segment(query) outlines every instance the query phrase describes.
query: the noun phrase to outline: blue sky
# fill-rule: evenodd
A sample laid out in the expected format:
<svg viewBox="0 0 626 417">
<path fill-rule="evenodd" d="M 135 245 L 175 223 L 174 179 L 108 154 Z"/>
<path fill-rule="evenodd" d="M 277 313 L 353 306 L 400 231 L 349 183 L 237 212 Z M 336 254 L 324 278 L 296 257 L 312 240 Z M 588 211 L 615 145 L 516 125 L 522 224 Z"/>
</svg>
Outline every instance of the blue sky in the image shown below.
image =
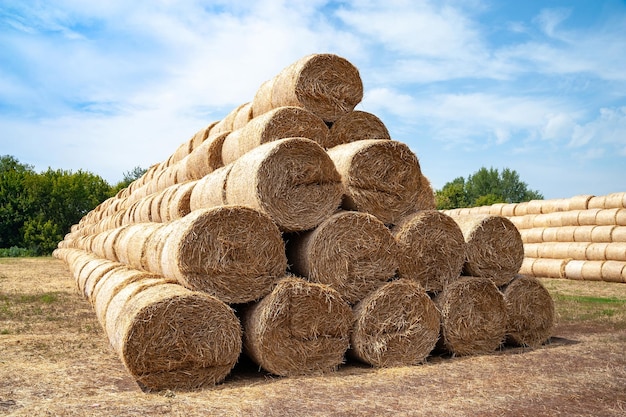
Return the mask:
<svg viewBox="0 0 626 417">
<path fill-rule="evenodd" d="M 0 0 L 0 155 L 11 155 L 41 171 L 47 168 L 90 171 L 114 183 L 135 166 L 147 167 L 164 160 L 184 141 L 237 106 L 251 100 L 260 84 L 300 57 L 317 51 L 343 55 L 359 69 L 364 85 L 364 98 L 357 108 L 374 113 L 384 121 L 394 139 L 407 143 L 419 158 L 423 171 L 437 189 L 458 176 L 466 177 L 482 167 L 515 169 L 525 183 L 548 198 L 626 191 L 626 2 L 613 0 L 562 1 L 414 0 L 287 0 L 225 1 L 111 0 L 100 2 L 73 0 L 42 1 Z"/>
</svg>

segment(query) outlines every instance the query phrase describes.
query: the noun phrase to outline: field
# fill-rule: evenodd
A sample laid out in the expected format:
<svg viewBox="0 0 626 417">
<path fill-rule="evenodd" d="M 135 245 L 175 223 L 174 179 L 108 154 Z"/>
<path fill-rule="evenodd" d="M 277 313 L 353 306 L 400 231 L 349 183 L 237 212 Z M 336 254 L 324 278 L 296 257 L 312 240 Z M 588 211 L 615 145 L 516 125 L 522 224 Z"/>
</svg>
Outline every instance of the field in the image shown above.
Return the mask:
<svg viewBox="0 0 626 417">
<path fill-rule="evenodd" d="M 536 350 L 506 347 L 489 355 L 467 357 L 431 356 L 425 365 L 385 369 L 374 369 L 350 360 L 334 374 L 293 378 L 277 378 L 262 372 L 243 359 L 223 384 L 197 392 L 175 392 L 143 393 L 129 376 L 110 347 L 89 303 L 76 293 L 73 280 L 63 262 L 50 258 L 5 259 L 0 259 L 0 415 L 31 416 L 49 415 L 70 416 L 157 416 L 161 415 L 188 416 L 423 416 L 626 416 L 626 284 L 542 279 L 556 301 L 559 322 L 549 343 Z"/>
</svg>

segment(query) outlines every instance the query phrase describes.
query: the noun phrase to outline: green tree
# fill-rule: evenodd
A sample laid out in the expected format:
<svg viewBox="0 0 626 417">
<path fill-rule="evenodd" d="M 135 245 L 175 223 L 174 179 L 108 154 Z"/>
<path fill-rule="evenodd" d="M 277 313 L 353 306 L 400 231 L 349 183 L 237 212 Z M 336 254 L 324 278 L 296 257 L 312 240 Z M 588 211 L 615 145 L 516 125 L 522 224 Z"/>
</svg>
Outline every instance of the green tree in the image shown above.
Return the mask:
<svg viewBox="0 0 626 417">
<path fill-rule="evenodd" d="M 441 190 L 436 191 L 437 209 L 446 209 L 491 205 L 497 203 L 513 203 L 538 199 L 543 199 L 543 195 L 537 191 L 528 189 L 527 184 L 520 180 L 519 174 L 515 171 L 505 168 L 501 172 L 493 168 L 488 169 L 483 167 L 473 174 L 469 175 L 466 181 L 461 177 L 455 179 L 451 182 L 445 184 Z"/>
<path fill-rule="evenodd" d="M 29 216 L 29 205 L 25 188 L 25 178 L 30 175 L 34 174 L 33 167 L 28 165 L 22 164 L 12 156 L 6 155 L 0 157 L 0 248 L 8 248 L 14 246 L 22 246 L 22 241 L 21 228 Z"/>
</svg>

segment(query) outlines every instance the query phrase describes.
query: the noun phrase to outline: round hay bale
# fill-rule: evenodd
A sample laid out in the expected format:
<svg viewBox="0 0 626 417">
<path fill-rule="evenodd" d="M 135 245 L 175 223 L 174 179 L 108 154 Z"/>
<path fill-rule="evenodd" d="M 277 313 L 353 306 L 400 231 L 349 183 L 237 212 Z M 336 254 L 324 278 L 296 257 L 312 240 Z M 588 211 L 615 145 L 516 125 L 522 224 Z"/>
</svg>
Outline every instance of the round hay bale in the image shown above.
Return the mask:
<svg viewBox="0 0 626 417">
<path fill-rule="evenodd" d="M 622 209 L 618 208 L 611 208 L 609 209 L 603 209 L 599 210 L 596 216 L 595 223 L 597 225 L 607 225 L 612 226 L 616 225 L 616 219 L 618 212 Z"/>
<path fill-rule="evenodd" d="M 501 212 L 501 216 L 509 217 L 513 217 L 515 214 L 515 208 L 517 205 L 517 203 L 510 203 L 503 206 L 502 205 Z"/>
<path fill-rule="evenodd" d="M 572 258 L 582 260 L 607 260 L 606 256 L 607 248 L 610 243 L 604 242 L 600 242 L 596 243 L 587 243 L 583 257 L 575 256 L 571 256 Z"/>
<path fill-rule="evenodd" d="M 315 227 L 334 212 L 340 204 L 342 193 L 341 178 L 328 154 L 314 141 L 304 138 L 287 138 L 262 145 L 245 154 L 234 163 L 228 176 L 226 186 L 226 200 L 230 204 L 239 204 L 256 208 L 269 215 L 276 223 L 282 231 L 289 232 L 307 230 Z"/>
<path fill-rule="evenodd" d="M 515 205 L 514 212 L 514 216 L 524 216 L 528 214 L 528 202 L 520 202 Z"/>
<path fill-rule="evenodd" d="M 531 243 L 527 244 L 524 244 L 524 257 L 536 258 L 541 256 L 539 254 L 544 245 L 539 243 Z"/>
<path fill-rule="evenodd" d="M 188 182 L 177 184 L 175 187 L 175 191 L 172 193 L 168 202 L 167 219 L 164 221 L 172 221 L 183 217 L 190 213 L 191 210 L 190 205 L 190 200 L 192 192 L 198 181 L 188 181 Z"/>
<path fill-rule="evenodd" d="M 142 223 L 137 225 L 138 227 L 130 229 L 124 236 L 125 241 L 121 243 L 121 247 L 126 249 L 126 253 L 122 255 L 122 262 L 136 269 L 142 269 L 146 263 L 147 251 L 147 243 L 152 234 L 153 234 L 164 226 L 159 223 Z"/>
<path fill-rule="evenodd" d="M 441 313 L 442 326 L 441 339 L 444 348 L 455 355 L 467 355 L 480 354 L 492 352 L 502 344 L 505 338 L 507 322 L 507 310 L 503 295 L 490 279 L 464 276 L 449 285 L 434 299 Z"/>
<path fill-rule="evenodd" d="M 571 259 L 567 258 L 563 259 L 538 258 L 533 260 L 532 267 L 532 273 L 528 275 L 532 275 L 538 277 L 561 278 L 566 278 L 565 269 L 566 265 Z M 527 271 L 523 273 L 528 274 Z"/>
<path fill-rule="evenodd" d="M 509 219 L 515 226 L 519 230 L 532 229 L 530 228 L 536 227 L 534 223 L 535 219 L 538 215 L 532 214 L 521 216 L 514 216 Z M 488 212 L 484 214 L 489 214 Z"/>
<path fill-rule="evenodd" d="M 270 81 L 264 83 L 259 89 L 252 102 L 253 114 L 255 118 L 271 109 L 283 106 L 296 106 L 305 108 L 315 114 L 326 122 L 333 122 L 346 113 L 350 112 L 363 98 L 363 85 L 357 68 L 344 58 L 331 54 L 314 54 L 303 57 L 284 69 Z"/>
<path fill-rule="evenodd" d="M 412 215 L 408 216 L 391 229 L 392 233 L 398 244 L 399 259 L 398 276 L 416 281 L 424 287 L 426 291 L 439 292 L 449 283 L 457 279 L 461 273 L 465 258 L 465 242 L 464 237 L 459 227 L 453 218 L 435 210 L 425 210 Z"/>
<path fill-rule="evenodd" d="M 354 307 L 354 322 L 351 334 L 351 355 L 368 364 L 379 367 L 408 366 L 422 363 L 434 348 L 439 337 L 441 321 L 439 311 L 424 289 L 415 281 L 400 279 L 384 285 L 366 297 Z"/>
<path fill-rule="evenodd" d="M 420 190 L 418 195 L 416 199 L 416 206 L 418 210 L 435 210 L 437 205 L 436 200 L 435 192 L 430 181 L 426 176 L 422 175 L 420 178 Z"/>
<path fill-rule="evenodd" d="M 614 241 L 607 245 L 605 255 L 607 260 L 626 261 L 626 241 L 618 242 Z"/>
<path fill-rule="evenodd" d="M 148 278 L 157 279 L 161 278 L 157 275 L 124 266 L 120 266 L 112 269 L 102 278 L 94 288 L 92 295 L 92 301 L 97 318 L 104 329 L 106 329 L 106 312 L 109 304 L 115 295 L 129 284 L 133 282 Z"/>
<path fill-rule="evenodd" d="M 565 277 L 569 279 L 592 281 L 602 281 L 602 265 L 605 261 L 570 260 L 565 266 Z"/>
<path fill-rule="evenodd" d="M 161 201 L 159 207 L 159 211 L 158 218 L 161 222 L 165 223 L 170 221 L 169 216 L 169 208 L 171 200 L 178 188 L 176 184 L 175 184 L 163 189 L 158 193 L 162 194 Z"/>
<path fill-rule="evenodd" d="M 220 383 L 230 372 L 240 355 L 242 343 L 241 325 L 232 309 L 216 298 L 204 293 L 190 291 L 176 284 L 161 283 L 143 288 L 128 298 L 114 320 L 114 337 L 109 333 L 111 343 L 129 372 L 141 386 L 148 390 L 191 390 Z"/>
<path fill-rule="evenodd" d="M 117 247 L 117 241 L 122 234 L 124 233 L 126 228 L 130 226 L 127 225 L 125 226 L 121 226 L 110 230 L 106 232 L 107 236 L 104 243 L 104 254 L 103 258 L 105 258 L 111 261 L 118 261 L 118 256 L 116 251 Z"/>
<path fill-rule="evenodd" d="M 626 282 L 626 262 L 622 261 L 605 261 L 602 265 L 601 272 L 602 280 L 608 282 Z"/>
<path fill-rule="evenodd" d="M 542 208 L 544 201 L 545 200 L 529 200 L 527 204 L 527 214 L 533 214 L 537 215 L 542 213 Z"/>
<path fill-rule="evenodd" d="M 232 131 L 234 130 L 233 125 L 238 113 L 246 105 L 244 104 L 238 106 L 227 114 L 224 118 L 213 126 L 209 132 L 209 136 L 213 136 L 221 134 L 225 132 Z"/>
<path fill-rule="evenodd" d="M 171 222 L 169 223 L 164 223 L 147 238 L 144 251 L 145 255 L 142 259 L 142 265 L 141 269 L 162 276 L 162 266 L 161 266 L 163 247 L 166 241 L 176 228 L 177 222 Z"/>
<path fill-rule="evenodd" d="M 117 258 L 112 261 L 115 261 L 129 265 L 130 263 L 130 258 L 132 255 L 130 251 L 136 249 L 131 247 L 131 242 L 135 233 L 144 233 L 147 223 L 128 224 L 122 231 L 120 231 L 117 238 L 114 243 L 113 249 Z M 157 222 L 152 224 L 157 225 Z"/>
<path fill-rule="evenodd" d="M 491 204 L 489 214 L 494 215 L 500 216 L 503 215 L 502 212 L 502 210 L 507 203 L 497 203 L 492 205 Z"/>
<path fill-rule="evenodd" d="M 233 120 L 232 131 L 236 130 L 241 128 L 247 124 L 253 117 L 252 107 L 252 103 L 250 102 L 244 104 L 238 108 L 235 116 Z"/>
<path fill-rule="evenodd" d="M 210 209 L 198 210 L 179 220 L 173 222 L 172 233 L 167 237 L 162 249 L 161 260 L 162 275 L 167 278 L 174 278 L 181 284 L 190 289 L 202 291 L 215 296 L 227 303 L 242 303 L 258 300 L 269 292 L 277 279 L 285 274 L 287 264 L 284 244 L 280 231 L 268 216 L 256 210 L 241 206 L 224 206 Z"/>
<path fill-rule="evenodd" d="M 622 226 L 626 226 L 626 208 L 617 209 L 617 210 L 615 218 L 615 225 Z"/>
<path fill-rule="evenodd" d="M 568 201 L 567 210 L 586 210 L 589 208 L 588 205 L 593 196 L 591 195 L 580 195 L 569 198 Z"/>
<path fill-rule="evenodd" d="M 398 246 L 391 233 L 385 225 L 373 216 L 366 213 L 345 211 L 336 213 L 321 223 L 316 229 L 291 236 L 287 247 L 288 259 L 291 266 L 291 271 L 305 277 L 310 281 L 329 285 L 340 293 L 348 303 L 353 304 L 357 302 L 393 277 L 398 267 Z"/>
<path fill-rule="evenodd" d="M 524 259 L 519 272 L 521 274 L 529 275 L 533 275 L 532 270 L 532 266 L 534 262 L 537 258 L 533 257 L 526 256 Z"/>
<path fill-rule="evenodd" d="M 545 213 L 550 213 L 563 212 L 568 210 L 568 199 L 551 199 L 549 200 L 543 200 L 542 209 L 542 213 L 547 214 Z"/>
<path fill-rule="evenodd" d="M 224 140 L 222 151 L 222 157 L 224 164 L 229 164 L 251 150 L 265 143 L 281 139 L 295 137 L 304 137 L 316 142 L 325 148 L 329 130 L 323 120 L 303 108 L 290 106 L 276 108 L 264 114 L 253 119 L 240 129 L 231 132 Z"/>
<path fill-rule="evenodd" d="M 330 148 L 341 144 L 353 142 L 358 140 L 377 139 L 390 140 L 391 137 L 387 128 L 383 122 L 374 114 L 363 111 L 354 110 L 345 114 L 337 119 L 331 126 L 325 148 Z"/>
<path fill-rule="evenodd" d="M 260 301 L 244 311 L 242 319 L 244 330 L 244 350 L 251 359 L 266 370 L 276 375 L 285 376 L 326 372 L 335 370 L 344 360 L 344 355 L 349 346 L 351 328 L 353 317 L 350 307 L 334 289 L 323 284 L 311 283 L 297 277 L 288 277 L 279 281 L 273 291 Z"/>
<path fill-rule="evenodd" d="M 226 195 L 226 184 L 232 165 L 219 168 L 197 181 L 196 185 L 191 192 L 189 203 L 191 211 L 206 208 L 225 205 L 227 204 Z"/>
<path fill-rule="evenodd" d="M 191 152 L 185 161 L 187 174 L 190 180 L 198 180 L 224 165 L 222 158 L 222 149 L 224 141 L 230 132 L 229 131 L 210 136 Z"/>
<path fill-rule="evenodd" d="M 612 229 L 610 241 L 613 242 L 626 242 L 626 226 L 617 226 Z"/>
<path fill-rule="evenodd" d="M 519 230 L 520 236 L 522 239 L 523 243 L 540 243 L 544 242 L 543 234 L 546 228 L 534 228 L 530 229 L 523 229 Z"/>
<path fill-rule="evenodd" d="M 92 295 L 93 290 L 99 281 L 111 270 L 120 266 L 121 264 L 100 258 L 94 258 L 94 261 L 92 261 L 82 269 L 79 284 L 79 288 L 84 296 L 84 297 L 93 302 Z"/>
<path fill-rule="evenodd" d="M 389 140 L 363 140 L 337 146 L 327 151 L 341 176 L 345 194 L 343 204 L 343 209 L 361 211 L 373 214 L 386 224 L 393 224 L 406 215 L 419 209 L 417 205 L 421 191 L 422 175 L 418 159 L 408 146 L 400 142 Z"/>
<path fill-rule="evenodd" d="M 473 276 L 493 278 L 495 284 L 499 286 L 506 284 L 517 274 L 524 258 L 524 252 L 522 239 L 518 230 L 507 218 L 499 216 L 481 215 L 454 217 L 462 232 L 466 243 L 466 261 L 464 265 L 463 274 Z"/>
<path fill-rule="evenodd" d="M 190 153 L 190 155 L 209 137 L 209 133 L 212 128 L 218 123 L 218 121 L 214 121 L 204 128 L 200 130 L 193 136 L 192 143 L 192 149 Z"/>
<path fill-rule="evenodd" d="M 589 242 L 594 242 L 607 243 L 612 241 L 612 236 L 614 229 L 618 226 L 610 225 L 604 225 L 592 227 L 591 231 L 590 236 Z"/>
<path fill-rule="evenodd" d="M 507 313 L 507 338 L 509 342 L 519 346 L 538 347 L 550 338 L 555 324 L 555 309 L 554 302 L 550 294 L 538 279 L 528 276 L 518 275 L 512 282 L 507 285 L 503 292 Z"/>
<path fill-rule="evenodd" d="M 593 209 L 578 210 L 578 214 L 577 225 L 580 226 L 594 226 L 596 223 L 596 218 L 601 209 L 597 208 L 591 208 Z"/>
<path fill-rule="evenodd" d="M 165 191 L 152 194 L 150 209 L 150 215 L 151 221 L 159 223 L 163 221 L 161 217 L 161 205 L 163 204 L 163 200 L 165 196 Z"/>
</svg>

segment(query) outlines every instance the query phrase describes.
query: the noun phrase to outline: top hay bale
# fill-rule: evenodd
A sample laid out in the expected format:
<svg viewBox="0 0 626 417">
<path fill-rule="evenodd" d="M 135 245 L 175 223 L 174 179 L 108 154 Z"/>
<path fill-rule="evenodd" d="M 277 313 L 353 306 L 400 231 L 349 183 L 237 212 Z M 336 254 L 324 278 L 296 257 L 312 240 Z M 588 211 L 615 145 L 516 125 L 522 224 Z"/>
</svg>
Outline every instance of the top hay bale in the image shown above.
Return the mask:
<svg viewBox="0 0 626 417">
<path fill-rule="evenodd" d="M 350 112 L 363 99 L 363 85 L 357 68 L 345 59 L 333 54 L 313 54 L 304 57 L 282 70 L 278 75 L 262 84 L 252 102 L 252 114 L 256 117 L 272 109 L 283 106 L 295 106 L 302 107 L 314 113 L 327 122 L 333 122 L 346 113 Z"/>
</svg>

